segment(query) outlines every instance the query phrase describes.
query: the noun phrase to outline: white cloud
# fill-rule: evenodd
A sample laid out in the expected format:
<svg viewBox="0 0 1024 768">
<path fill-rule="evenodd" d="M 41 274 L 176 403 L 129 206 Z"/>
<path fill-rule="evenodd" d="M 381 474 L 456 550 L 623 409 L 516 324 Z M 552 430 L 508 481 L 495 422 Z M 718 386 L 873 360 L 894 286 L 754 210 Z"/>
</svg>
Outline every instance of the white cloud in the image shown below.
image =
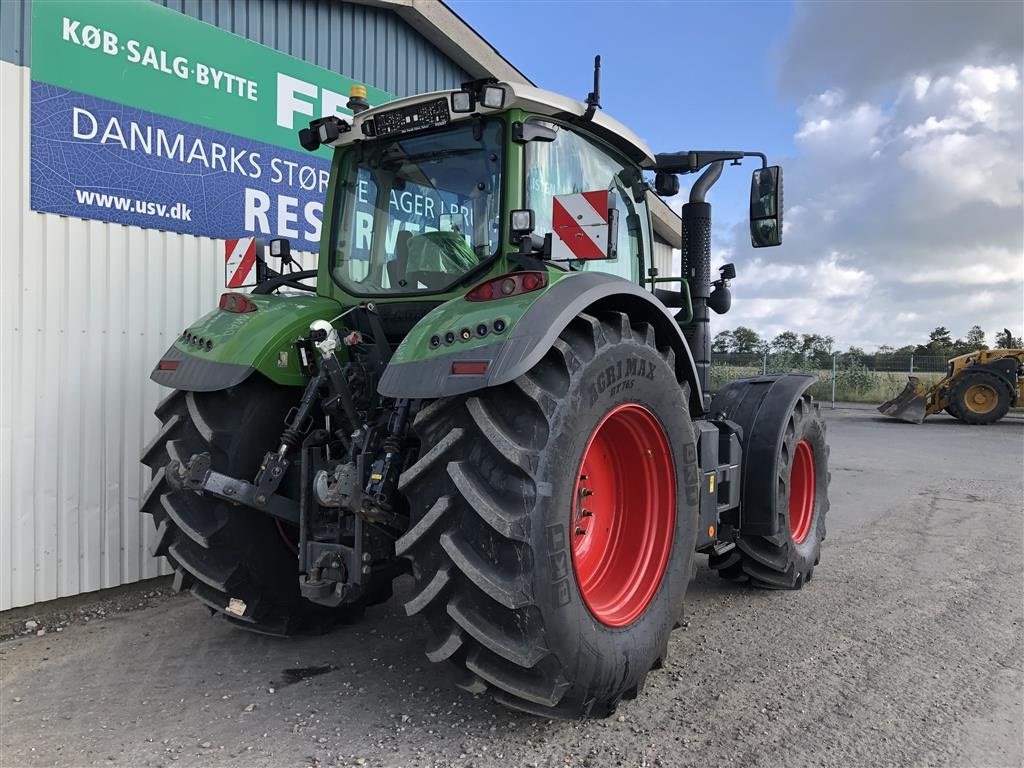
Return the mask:
<svg viewBox="0 0 1024 768">
<path fill-rule="evenodd" d="M 995 304 L 996 299 L 995 294 L 991 291 L 984 290 L 979 292 L 971 294 L 968 298 L 966 303 L 969 307 L 976 308 L 983 308 L 990 307 Z"/>
<path fill-rule="evenodd" d="M 787 207 L 783 247 L 768 253 L 751 250 L 744 227 L 735 227 L 728 242 L 737 265 L 733 310 L 716 328 L 749 325 L 768 337 L 785 329 L 834 335 L 841 346 L 922 343 L 931 329 L 942 324 L 961 337 L 976 322 L 991 335 L 1006 326 L 1020 333 L 1024 320 L 1024 170 L 1021 72 L 1017 64 L 1024 49 L 1019 28 L 1011 35 L 996 32 L 996 17 L 1017 14 L 1017 9 L 985 5 L 974 15 L 944 8 L 932 17 L 928 34 L 940 40 L 958 39 L 944 48 L 917 40 L 864 41 L 852 58 L 872 59 L 868 73 L 836 65 L 822 56 L 827 41 L 840 48 L 849 44 L 836 20 L 850 14 L 845 4 L 800 5 L 797 29 L 782 57 L 788 61 L 817 61 L 824 87 L 801 98 L 794 140 L 798 154 L 785 162 Z M 783 67 L 784 91 L 807 79 Z M 903 7 L 884 6 L 897 27 L 909 16 Z M 807 26 L 835 32 L 832 41 L 806 37 Z M 871 27 L 886 26 L 887 17 Z"/>
<path fill-rule="evenodd" d="M 904 167 L 918 175 L 923 184 L 908 190 L 908 194 L 918 204 L 936 213 L 948 213 L 970 202 L 988 202 L 1003 208 L 1019 208 L 1021 203 L 1020 150 L 1008 137 L 987 133 L 972 135 L 955 133 L 934 137 L 915 144 L 900 155 L 899 160 Z"/>
</svg>

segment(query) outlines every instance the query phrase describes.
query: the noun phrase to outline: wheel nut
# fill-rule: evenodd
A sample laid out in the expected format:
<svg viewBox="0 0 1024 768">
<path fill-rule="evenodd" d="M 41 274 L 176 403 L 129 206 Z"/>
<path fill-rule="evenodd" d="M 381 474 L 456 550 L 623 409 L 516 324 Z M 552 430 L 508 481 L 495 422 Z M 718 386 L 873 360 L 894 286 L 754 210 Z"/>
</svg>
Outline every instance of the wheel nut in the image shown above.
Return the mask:
<svg viewBox="0 0 1024 768">
<path fill-rule="evenodd" d="M 575 530 L 575 534 L 578 536 L 586 535 L 586 531 L 581 527 L 577 526 Z"/>
</svg>

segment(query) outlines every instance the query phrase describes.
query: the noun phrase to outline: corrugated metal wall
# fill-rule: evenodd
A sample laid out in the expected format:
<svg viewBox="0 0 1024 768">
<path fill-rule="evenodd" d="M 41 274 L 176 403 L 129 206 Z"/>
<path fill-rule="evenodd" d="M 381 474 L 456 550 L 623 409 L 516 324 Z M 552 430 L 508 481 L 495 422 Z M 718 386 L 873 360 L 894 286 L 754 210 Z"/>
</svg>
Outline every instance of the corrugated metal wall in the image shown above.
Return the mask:
<svg viewBox="0 0 1024 768">
<path fill-rule="evenodd" d="M 161 5 L 314 64 L 365 82 L 399 96 L 456 87 L 471 77 L 435 48 L 408 24 L 386 9 L 338 0 L 154 0 Z M 30 61 L 31 0 L 0 0 L 0 59 L 24 66 Z"/>
<path fill-rule="evenodd" d="M 137 457 L 158 426 L 151 412 L 162 394 L 147 377 L 154 362 L 186 324 L 211 309 L 223 287 L 223 241 L 32 212 L 29 207 L 30 29 L 31 4 L 25 0 L 0 0 L 0 360 L 0 610 L 138 580 L 167 571 L 147 554 L 152 525 L 138 514 L 138 499 L 149 478 Z M 399 95 L 453 87 L 469 77 L 409 26 L 386 10 L 338 2 L 254 0 L 231 2 L 167 0 L 168 7 Z"/>
<path fill-rule="evenodd" d="M 681 274 L 681 268 L 679 265 L 679 256 L 677 251 L 666 241 L 659 237 L 655 236 L 653 243 L 653 264 L 659 271 L 659 276 L 672 276 Z M 678 286 L 674 284 L 669 284 L 662 287 L 674 290 L 678 290 Z"/>
</svg>

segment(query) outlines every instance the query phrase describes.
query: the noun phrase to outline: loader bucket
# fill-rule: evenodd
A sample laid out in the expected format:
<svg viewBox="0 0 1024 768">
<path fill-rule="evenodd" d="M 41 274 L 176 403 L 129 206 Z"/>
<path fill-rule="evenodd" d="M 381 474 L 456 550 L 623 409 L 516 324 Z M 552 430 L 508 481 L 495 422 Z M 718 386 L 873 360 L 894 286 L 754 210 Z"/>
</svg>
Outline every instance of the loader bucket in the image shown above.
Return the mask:
<svg viewBox="0 0 1024 768">
<path fill-rule="evenodd" d="M 926 391 L 919 378 L 914 376 L 910 376 L 907 384 L 903 391 L 896 397 L 880 405 L 877 410 L 886 415 L 912 423 L 922 423 L 926 414 Z"/>
</svg>

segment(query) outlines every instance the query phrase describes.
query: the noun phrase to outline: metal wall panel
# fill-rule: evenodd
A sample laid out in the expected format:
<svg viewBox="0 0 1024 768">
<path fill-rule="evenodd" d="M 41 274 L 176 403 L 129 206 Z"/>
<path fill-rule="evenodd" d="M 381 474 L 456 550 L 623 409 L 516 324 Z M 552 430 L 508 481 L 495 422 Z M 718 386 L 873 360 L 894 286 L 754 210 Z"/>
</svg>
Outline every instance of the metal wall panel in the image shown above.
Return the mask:
<svg viewBox="0 0 1024 768">
<path fill-rule="evenodd" d="M 27 66 L 29 59 L 30 33 L 30 13 L 31 9 L 30 0 L 0 0 L 0 60 L 20 65 Z"/>
<path fill-rule="evenodd" d="M 149 477 L 137 458 L 159 425 L 151 412 L 165 392 L 147 379 L 153 364 L 186 324 L 213 308 L 223 287 L 223 241 L 30 211 L 30 71 L 28 67 L 30 0 L 0 0 L 0 243 L 0 531 L 0 610 L 127 583 L 170 571 L 147 554 L 153 526 L 138 514 L 138 503 Z M 166 0 L 169 7 L 399 95 L 457 86 L 468 76 L 393 13 L 377 8 L 338 2 L 252 0 L 233 2 Z M 302 259 L 312 267 L 313 255 Z"/>
<path fill-rule="evenodd" d="M 153 0 L 169 8 L 322 67 L 344 74 L 400 96 L 456 87 L 472 77 L 432 46 L 423 36 L 388 9 L 348 2 L 315 0 Z M 31 0 L 0 0 L 0 60 L 26 66 L 30 63 Z"/>
<path fill-rule="evenodd" d="M 653 242 L 653 264 L 659 271 L 659 275 L 663 277 L 679 275 L 681 270 L 679 252 L 675 249 L 666 241 L 656 236 Z M 678 286 L 674 284 L 669 284 L 662 287 L 674 290 L 678 290 Z"/>
</svg>

